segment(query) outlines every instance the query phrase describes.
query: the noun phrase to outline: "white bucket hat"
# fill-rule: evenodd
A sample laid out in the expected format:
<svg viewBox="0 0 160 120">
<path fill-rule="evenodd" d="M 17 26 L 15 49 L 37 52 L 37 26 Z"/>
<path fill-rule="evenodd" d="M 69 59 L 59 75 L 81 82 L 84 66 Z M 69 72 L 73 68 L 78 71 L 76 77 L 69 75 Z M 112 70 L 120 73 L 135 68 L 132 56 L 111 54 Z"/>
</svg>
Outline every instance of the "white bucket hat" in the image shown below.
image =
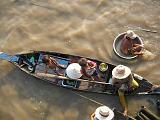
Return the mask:
<svg viewBox="0 0 160 120">
<path fill-rule="evenodd" d="M 131 74 L 131 71 L 129 67 L 123 65 L 119 65 L 115 67 L 112 71 L 112 76 L 118 79 L 123 79 L 127 77 Z"/>
<path fill-rule="evenodd" d="M 81 71 L 81 66 L 77 63 L 73 63 L 71 64 L 67 67 L 66 72 L 67 76 L 72 79 L 77 79 L 81 77 L 82 76 Z"/>
<path fill-rule="evenodd" d="M 134 39 L 138 36 L 131 30 L 129 30 L 126 32 L 126 36 L 132 39 Z"/>
<path fill-rule="evenodd" d="M 95 112 L 95 118 L 97 118 L 99 120 L 113 120 L 114 116 L 114 113 L 109 107 L 105 106 L 101 106 L 97 108 Z"/>
</svg>

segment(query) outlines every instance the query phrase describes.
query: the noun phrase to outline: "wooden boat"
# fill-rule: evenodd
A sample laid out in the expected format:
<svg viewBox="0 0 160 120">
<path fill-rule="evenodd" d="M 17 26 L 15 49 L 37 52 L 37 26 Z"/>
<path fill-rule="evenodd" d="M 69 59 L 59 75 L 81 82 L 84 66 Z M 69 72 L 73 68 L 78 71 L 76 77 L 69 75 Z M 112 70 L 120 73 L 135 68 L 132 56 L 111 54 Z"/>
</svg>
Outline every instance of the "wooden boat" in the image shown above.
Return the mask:
<svg viewBox="0 0 160 120">
<path fill-rule="evenodd" d="M 0 59 L 6 60 L 10 62 L 15 65 L 23 71 L 35 77 L 52 83 L 58 86 L 75 90 L 86 91 L 99 93 L 108 94 L 117 94 L 117 89 L 111 84 L 109 82 L 112 77 L 112 70 L 116 66 L 105 62 L 90 58 L 86 58 L 93 61 L 97 63 L 97 68 L 96 68 L 100 76 L 103 81 L 92 81 L 87 78 L 83 77 L 79 79 L 71 79 L 66 76 L 65 71 L 67 67 L 70 63 L 74 61 L 78 61 L 81 57 L 82 56 L 77 56 L 59 53 L 53 52 L 35 51 L 27 53 L 14 55 L 13 56 L 2 52 L 0 54 Z M 153 84 L 148 81 L 142 77 L 136 74 L 134 74 L 134 78 L 139 84 L 139 88 L 131 93 L 126 93 L 129 94 L 160 94 L 160 90 L 159 89 L 153 90 L 151 90 Z M 42 59 L 44 55 L 48 55 L 54 58 L 63 68 L 59 71 L 63 74 L 61 75 L 57 75 L 57 73 L 52 69 L 48 70 L 48 73 L 45 73 L 46 69 L 45 65 L 42 61 Z M 102 71 L 99 67 L 101 63 L 105 64 L 107 69 Z"/>
<path fill-rule="evenodd" d="M 141 120 L 160 120 L 160 117 L 159 117 L 154 113 L 150 110 L 144 106 L 141 106 L 140 110 L 138 111 L 136 116 L 135 117 L 136 119 Z"/>
<path fill-rule="evenodd" d="M 114 114 L 115 115 L 114 120 L 138 120 L 133 117 L 128 115 L 129 116 L 124 116 L 122 112 L 119 111 L 114 108 L 113 110 Z"/>
<path fill-rule="evenodd" d="M 137 115 L 133 117 L 128 115 L 129 116 L 124 116 L 122 112 L 119 111 L 114 108 L 113 110 L 115 117 L 114 119 L 117 120 L 160 120 L 160 117 L 158 116 L 150 110 L 144 106 L 141 106 L 140 110 L 135 114 Z"/>
<path fill-rule="evenodd" d="M 120 47 L 122 40 L 122 39 L 126 33 L 126 32 L 119 34 L 114 40 L 113 45 L 113 49 L 116 55 L 124 59 L 129 59 L 127 60 L 132 59 L 139 57 L 137 56 L 139 55 L 126 55 L 121 52 Z M 136 39 L 135 38 L 136 42 L 137 43 L 143 45 L 143 41 L 142 40 L 138 35 Z M 141 51 L 143 50 L 142 48 Z"/>
</svg>

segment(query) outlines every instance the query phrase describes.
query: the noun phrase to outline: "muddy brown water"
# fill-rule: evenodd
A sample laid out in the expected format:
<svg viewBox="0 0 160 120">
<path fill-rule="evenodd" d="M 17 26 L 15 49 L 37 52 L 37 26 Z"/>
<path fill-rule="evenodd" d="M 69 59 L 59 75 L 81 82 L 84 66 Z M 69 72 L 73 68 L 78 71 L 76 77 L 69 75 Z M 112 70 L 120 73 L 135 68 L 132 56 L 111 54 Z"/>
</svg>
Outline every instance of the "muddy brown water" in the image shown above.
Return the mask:
<svg viewBox="0 0 160 120">
<path fill-rule="evenodd" d="M 33 0 L 35 1 L 27 0 L 1 0 L 0 5 L 0 50 L 12 54 L 24 52 L 31 50 L 39 50 L 52 51 L 96 58 L 116 65 L 121 64 L 128 65 L 135 72 L 143 76 L 147 79 L 155 84 L 160 84 L 160 13 L 160 0 L 77 0 Z M 89 120 L 90 115 L 99 105 L 74 94 L 71 90 L 57 87 L 28 75 L 6 61 L 0 61 L 0 119 L 3 120 L 77 120 Z M 138 34 L 143 39 L 146 50 L 145 54 L 139 59 L 128 61 L 121 59 L 114 54 L 112 44 L 115 37 L 119 34 L 128 30 L 127 25 L 132 26 L 139 26 L 146 29 L 155 30 L 159 33 L 153 33 L 147 32 L 134 28 L 136 34 Z M 134 115 L 141 105 L 145 105 L 157 114 L 155 102 L 160 96 L 151 96 L 131 96 L 127 97 L 129 108 L 129 114 Z M 81 94 L 97 101 L 110 107 L 117 107 L 118 110 L 122 111 L 119 101 L 117 96 L 103 95 L 92 93 L 82 93 Z"/>
</svg>

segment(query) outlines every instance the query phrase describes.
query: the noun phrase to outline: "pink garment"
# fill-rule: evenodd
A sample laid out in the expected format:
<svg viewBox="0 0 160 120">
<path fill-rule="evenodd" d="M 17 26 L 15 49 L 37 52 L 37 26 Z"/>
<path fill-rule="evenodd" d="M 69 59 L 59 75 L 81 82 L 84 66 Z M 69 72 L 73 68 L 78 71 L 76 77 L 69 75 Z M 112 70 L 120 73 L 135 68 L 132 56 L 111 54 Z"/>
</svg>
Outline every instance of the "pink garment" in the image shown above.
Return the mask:
<svg viewBox="0 0 160 120">
<path fill-rule="evenodd" d="M 91 76 L 96 70 L 96 66 L 97 66 L 95 62 L 88 60 L 87 63 L 88 64 L 86 68 L 85 67 L 85 71 L 83 70 L 81 71 L 83 75 L 84 74 L 88 74 L 85 76 Z"/>
</svg>

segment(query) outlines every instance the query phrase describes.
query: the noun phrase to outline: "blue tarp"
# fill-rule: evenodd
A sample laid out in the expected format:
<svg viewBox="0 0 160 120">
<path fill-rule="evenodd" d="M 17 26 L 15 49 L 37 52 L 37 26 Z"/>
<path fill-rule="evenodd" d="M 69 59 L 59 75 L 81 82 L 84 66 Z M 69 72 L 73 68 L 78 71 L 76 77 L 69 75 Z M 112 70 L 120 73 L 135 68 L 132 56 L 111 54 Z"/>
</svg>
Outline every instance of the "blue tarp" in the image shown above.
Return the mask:
<svg viewBox="0 0 160 120">
<path fill-rule="evenodd" d="M 0 55 L 0 59 L 6 60 L 10 62 L 17 62 L 19 58 L 20 57 L 14 56 L 12 56 L 5 53 L 1 53 Z"/>
</svg>

